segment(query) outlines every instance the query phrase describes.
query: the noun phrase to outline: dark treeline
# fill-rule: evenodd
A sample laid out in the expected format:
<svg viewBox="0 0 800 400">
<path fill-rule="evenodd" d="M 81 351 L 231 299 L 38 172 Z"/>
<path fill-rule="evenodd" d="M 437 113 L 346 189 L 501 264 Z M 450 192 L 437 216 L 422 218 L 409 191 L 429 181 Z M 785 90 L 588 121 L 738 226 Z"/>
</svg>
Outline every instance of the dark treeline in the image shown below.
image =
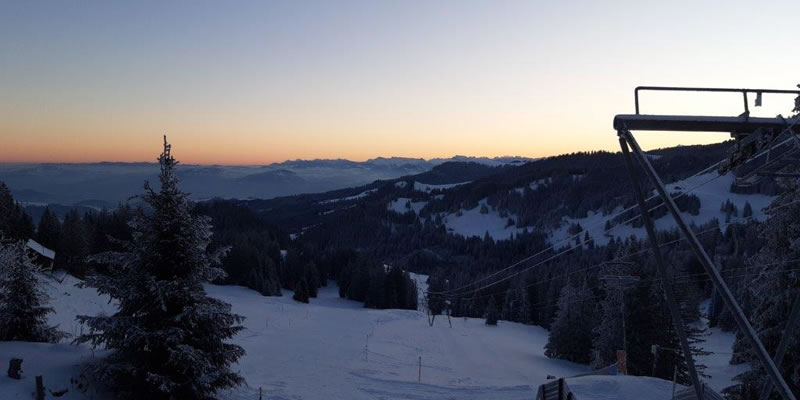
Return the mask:
<svg viewBox="0 0 800 400">
<path fill-rule="evenodd" d="M 228 275 L 220 283 L 242 285 L 256 290 L 265 295 L 281 295 L 280 289 L 284 281 L 279 278 L 279 271 L 286 265 L 280 250 L 286 248 L 289 240 L 287 235 L 258 216 L 253 211 L 226 201 L 210 201 L 197 204 L 194 209 L 194 213 L 210 216 L 213 229 L 213 245 L 218 247 L 231 246 L 230 252 L 222 259 L 222 267 Z"/>
<path fill-rule="evenodd" d="M 292 241 L 287 235 L 250 209 L 234 202 L 217 200 L 198 204 L 194 212 L 210 216 L 214 227 L 214 243 L 218 246 L 231 246 L 231 250 L 222 261 L 222 267 L 229 274 L 222 283 L 243 285 L 259 291 L 265 295 L 281 295 L 281 288 L 295 291 L 295 299 L 304 302 L 316 297 L 319 289 L 327 286 L 330 279 L 340 282 L 340 296 L 365 303 L 366 308 L 402 308 L 415 309 L 417 305 L 416 286 L 407 273 L 398 268 L 387 268 L 377 259 L 351 251 L 325 251 L 305 244 L 303 240 Z"/>
<path fill-rule="evenodd" d="M 8 187 L 4 183 L 0 181 L 0 230 L 8 239 L 19 240 L 29 239 L 32 236 L 35 229 L 32 218 L 24 210 L 13 198 Z"/>
<path fill-rule="evenodd" d="M 316 296 L 319 288 L 327 286 L 329 278 L 343 282 L 349 289 L 340 292 L 343 297 L 359 301 L 372 308 L 400 308 L 417 309 L 416 285 L 403 270 L 385 267 L 378 259 L 352 252 L 318 251 L 312 246 L 306 246 L 300 241 L 291 241 L 288 235 L 249 208 L 230 201 L 215 200 L 194 204 L 193 214 L 210 216 L 213 228 L 212 248 L 230 246 L 230 250 L 222 259 L 222 268 L 227 274 L 216 283 L 242 285 L 269 296 L 281 295 L 281 289 L 300 291 L 296 298 L 305 302 Z M 136 213 L 145 213 L 149 211 L 124 204 L 113 210 L 92 211 L 83 214 L 76 209 L 69 210 L 62 219 L 45 207 L 36 228 L 30 216 L 13 198 L 5 185 L 0 183 L 0 230 L 8 239 L 25 240 L 31 238 L 56 252 L 54 266 L 78 277 L 85 277 L 91 272 L 109 273 L 108 266 L 98 262 L 87 263 L 87 257 L 92 254 L 123 250 L 122 244 L 131 240 L 132 230 L 129 223 Z"/>
</svg>

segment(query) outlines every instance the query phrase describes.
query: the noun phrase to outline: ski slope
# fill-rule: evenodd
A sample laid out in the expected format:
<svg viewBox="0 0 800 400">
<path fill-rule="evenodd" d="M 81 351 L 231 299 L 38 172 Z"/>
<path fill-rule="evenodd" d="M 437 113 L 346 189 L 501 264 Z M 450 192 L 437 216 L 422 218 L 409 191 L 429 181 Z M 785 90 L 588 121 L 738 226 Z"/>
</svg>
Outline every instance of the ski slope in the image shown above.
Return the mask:
<svg viewBox="0 0 800 400">
<path fill-rule="evenodd" d="M 257 399 L 259 387 L 268 399 L 533 399 L 540 384 L 548 382 L 547 376 L 567 377 L 589 372 L 589 366 L 544 357 L 544 347 L 549 333 L 543 328 L 502 321 L 495 327 L 486 326 L 480 318 L 453 318 L 451 328 L 445 315 L 437 317 L 433 327 L 429 326 L 426 315 L 421 311 L 364 309 L 361 303 L 338 298 L 338 287 L 333 282 L 308 304 L 292 301 L 290 291 L 285 291 L 283 297 L 265 297 L 252 290 L 237 286 L 205 285 L 208 294 L 232 304 L 234 312 L 246 317 L 244 330 L 232 341 L 244 347 L 247 353 L 234 368 L 247 380 L 247 385 L 219 393 L 222 399 Z M 93 359 L 107 355 L 107 351 L 72 345 L 67 342 L 58 344 L 0 342 L 0 364 L 7 365 L 10 357 L 24 358 L 22 381 L 0 378 L 0 399 L 30 399 L 35 375 L 43 375 L 46 387 L 52 391 L 69 390 L 61 399 L 112 399 L 101 385 L 82 376 L 82 366 Z M 68 275 L 62 283 L 49 279 L 45 285 L 56 313 L 50 316 L 51 323 L 59 323 L 64 330 L 74 334 L 81 333 L 81 326 L 73 321 L 76 314 L 113 313 L 116 305 L 105 296 L 98 296 L 93 289 L 75 287 L 79 280 Z M 644 393 L 655 400 L 671 386 L 665 381 L 643 377 L 580 377 L 567 380 L 580 399 L 639 399 Z M 742 366 L 728 366 L 726 353 L 699 360 L 709 365 L 710 383 L 717 390 L 730 384 L 733 375 L 741 371 Z M 712 351 L 730 352 L 732 334 L 713 332 L 707 343 Z M 425 275 L 412 275 L 421 286 L 425 285 Z"/>
<path fill-rule="evenodd" d="M 485 398 L 506 399 L 528 399 L 535 395 L 536 385 L 546 381 L 547 375 L 566 376 L 588 371 L 586 366 L 546 358 L 542 352 L 548 333 L 542 328 L 503 322 L 497 327 L 488 327 L 479 319 L 453 319 L 451 329 L 445 317 L 437 317 L 433 327 L 429 326 L 425 313 L 409 310 L 369 310 L 358 303 L 339 298 L 336 287 L 323 288 L 310 305 L 294 302 L 288 293 L 283 297 L 263 297 L 251 290 L 239 287 L 210 285 L 206 288 L 211 295 L 233 304 L 233 311 L 246 316 L 245 329 L 235 340 L 249 353 L 240 362 L 241 371 L 250 386 L 229 391 L 228 398 L 252 399 L 260 386 L 274 398 L 397 399 Z M 418 381 L 420 355 L 422 359 L 422 379 Z"/>
<path fill-rule="evenodd" d="M 589 371 L 587 366 L 545 358 L 543 349 L 548 333 L 543 328 L 504 322 L 495 327 L 486 326 L 483 320 L 454 318 L 450 329 L 446 316 L 437 317 L 432 328 L 423 312 L 411 310 L 366 310 L 361 303 L 338 298 L 338 288 L 333 285 L 320 290 L 319 298 L 313 299 L 311 304 L 300 304 L 291 299 L 292 292 L 285 291 L 283 297 L 265 297 L 252 290 L 236 286 L 206 285 L 208 294 L 233 304 L 233 312 L 246 316 L 245 329 L 232 341 L 244 347 L 247 353 L 234 368 L 245 377 L 248 385 L 220 393 L 223 399 L 257 399 L 259 387 L 268 399 L 529 399 L 535 396 L 538 385 L 547 381 L 547 375 L 568 376 Z M 111 397 L 96 383 L 90 383 L 87 391 L 78 390 L 69 380 L 80 377 L 83 364 L 107 353 L 82 346 L 13 342 L 0 342 L 0 364 L 7 365 L 10 357 L 23 358 L 23 380 L 0 379 L 0 399 L 29 399 L 35 375 L 43 375 L 46 386 L 53 391 L 65 389 L 70 391 L 60 399 L 106 399 Z M 73 321 L 76 314 L 112 313 L 116 306 L 92 289 L 75 287 L 76 279 L 68 275 L 63 282 L 49 281 L 46 286 L 57 313 L 51 316 L 51 322 L 58 323 L 69 332 L 80 333 L 82 327 Z M 419 367 L 420 355 L 422 359 L 421 380 Z"/>
</svg>

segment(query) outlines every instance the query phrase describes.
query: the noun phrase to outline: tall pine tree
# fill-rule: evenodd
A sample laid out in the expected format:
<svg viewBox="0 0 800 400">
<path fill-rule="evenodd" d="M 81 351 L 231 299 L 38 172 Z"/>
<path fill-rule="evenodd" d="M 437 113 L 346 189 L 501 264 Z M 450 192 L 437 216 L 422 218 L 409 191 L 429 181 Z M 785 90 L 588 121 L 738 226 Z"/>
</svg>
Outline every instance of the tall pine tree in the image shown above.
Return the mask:
<svg viewBox="0 0 800 400">
<path fill-rule="evenodd" d="M 147 182 L 141 199 L 151 208 L 151 212 L 138 212 L 130 223 L 134 235 L 125 252 L 109 252 L 94 256 L 95 260 L 114 265 L 109 276 L 93 275 L 85 283 L 119 301 L 119 311 L 110 316 L 78 316 L 79 321 L 88 325 L 89 333 L 80 336 L 76 341 L 90 343 L 94 346 L 103 345 L 114 352 L 104 360 L 90 367 L 98 378 L 134 398 L 163 399 L 211 399 L 217 390 L 241 384 L 244 380 L 229 367 L 245 353 L 242 347 L 224 342 L 244 328 L 238 325 L 244 318 L 231 312 L 231 305 L 206 295 L 202 283 L 221 277 L 225 273 L 215 266 L 226 249 L 209 253 L 208 248 L 212 234 L 208 217 L 193 216 L 187 194 L 180 191 L 175 170 L 177 162 L 172 156 L 165 136 L 164 149 L 158 160 L 160 164 L 160 189 L 156 192 Z"/>
<path fill-rule="evenodd" d="M 60 240 L 61 224 L 56 215 L 49 210 L 50 209 L 46 207 L 39 221 L 36 233 L 36 240 L 44 246 L 50 249 L 57 249 Z"/>
<path fill-rule="evenodd" d="M 56 268 L 65 270 L 76 276 L 84 277 L 87 272 L 88 241 L 87 234 L 82 217 L 77 209 L 72 209 L 65 215 L 61 230 L 56 255 L 55 264 Z"/>
</svg>

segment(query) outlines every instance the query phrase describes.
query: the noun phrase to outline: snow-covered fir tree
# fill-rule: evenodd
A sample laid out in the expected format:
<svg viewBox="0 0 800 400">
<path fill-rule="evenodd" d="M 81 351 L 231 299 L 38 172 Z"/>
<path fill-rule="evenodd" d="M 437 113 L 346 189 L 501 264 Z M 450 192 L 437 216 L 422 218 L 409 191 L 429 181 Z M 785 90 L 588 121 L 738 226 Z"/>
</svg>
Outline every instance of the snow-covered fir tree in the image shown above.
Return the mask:
<svg viewBox="0 0 800 400">
<path fill-rule="evenodd" d="M 56 326 L 49 326 L 47 322 L 47 315 L 54 310 L 46 305 L 48 299 L 41 287 L 41 283 L 37 273 L 37 268 L 32 262 L 25 243 L 21 241 L 5 242 L 0 237 L 0 341 L 57 342 L 69 335 L 65 333 L 58 331 Z"/>
<path fill-rule="evenodd" d="M 759 266 L 758 274 L 744 286 L 745 292 L 742 297 L 748 301 L 746 309 L 749 313 L 750 320 L 759 337 L 769 353 L 774 355 L 787 327 L 787 321 L 794 303 L 800 295 L 800 233 L 800 186 L 795 182 L 792 189 L 785 192 L 777 198 L 766 212 L 770 218 L 762 226 L 761 235 L 765 242 L 761 250 L 753 259 L 751 264 Z M 738 384 L 725 391 L 732 398 L 750 398 L 757 395 L 762 389 L 765 374 L 749 343 L 742 335 L 738 334 L 734 349 L 734 362 L 747 361 L 753 366 L 751 370 L 736 377 Z M 780 368 L 790 387 L 797 393 L 800 389 L 800 327 L 793 327 L 792 335 Z"/>
<path fill-rule="evenodd" d="M 175 169 L 177 162 L 170 153 L 170 146 L 164 138 L 164 150 L 158 160 L 160 164 L 160 188 L 157 192 L 147 182 L 141 198 L 152 211 L 139 211 L 130 224 L 133 231 L 133 237 L 125 252 L 111 252 L 93 256 L 94 260 L 112 265 L 111 275 L 90 275 L 85 284 L 119 301 L 119 311 L 109 316 L 78 316 L 79 321 L 88 325 L 89 333 L 79 336 L 76 341 L 114 350 L 107 358 L 90 366 L 97 378 L 118 390 L 120 394 L 136 398 L 159 399 L 210 399 L 218 390 L 241 384 L 243 380 L 230 366 L 245 354 L 242 347 L 225 342 L 243 328 L 238 325 L 244 318 L 232 313 L 230 305 L 206 294 L 202 284 L 220 277 L 225 273 L 215 267 L 226 248 L 211 252 L 208 247 L 212 233 L 208 218 L 192 215 L 191 204 L 179 187 Z"/>
<path fill-rule="evenodd" d="M 622 290 L 608 290 L 605 298 L 601 301 L 600 306 L 601 315 L 599 323 L 593 330 L 594 335 L 592 345 L 592 365 L 596 368 L 603 368 L 616 362 L 616 351 L 623 349 L 623 328 L 622 301 L 624 300 Z"/>
<path fill-rule="evenodd" d="M 295 292 L 292 298 L 296 301 L 304 303 L 309 303 L 308 284 L 304 278 L 297 281 L 295 288 Z"/>
<path fill-rule="evenodd" d="M 551 358 L 563 359 L 582 363 L 586 363 L 590 361 L 592 342 L 592 328 L 594 324 L 595 306 L 589 298 L 593 295 L 585 280 L 581 288 L 575 288 L 569 280 L 561 291 L 558 301 L 556 317 L 551 326 L 548 341 L 545 347 L 545 355 Z"/>
</svg>

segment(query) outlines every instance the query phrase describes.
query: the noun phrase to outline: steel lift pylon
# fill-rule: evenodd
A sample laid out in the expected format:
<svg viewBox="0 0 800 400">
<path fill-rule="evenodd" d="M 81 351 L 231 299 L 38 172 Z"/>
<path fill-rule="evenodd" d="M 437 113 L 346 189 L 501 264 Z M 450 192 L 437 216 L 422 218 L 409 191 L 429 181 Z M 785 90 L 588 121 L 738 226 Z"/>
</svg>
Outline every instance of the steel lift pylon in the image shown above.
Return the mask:
<svg viewBox="0 0 800 400">
<path fill-rule="evenodd" d="M 649 239 L 670 311 L 679 337 L 697 399 L 703 400 L 703 389 L 698 377 L 685 329 L 680 318 L 677 301 L 673 289 L 671 275 L 663 262 L 654 228 L 648 212 L 642 187 L 638 181 L 634 157 L 670 213 L 726 305 L 733 315 L 739 328 L 750 343 L 767 373 L 775 390 L 786 400 L 796 399 L 750 323 L 712 260 L 680 213 L 676 204 L 665 188 L 664 184 L 633 135 L 632 131 L 730 132 L 737 142 L 728 159 L 719 165 L 719 172 L 724 173 L 747 161 L 752 155 L 766 147 L 772 148 L 774 141 L 785 134 L 795 139 L 800 132 L 800 124 L 781 117 L 772 118 L 750 117 L 748 94 L 756 94 L 756 107 L 761 104 L 762 94 L 792 94 L 800 97 L 800 90 L 743 89 L 641 86 L 634 90 L 636 114 L 618 115 L 614 117 L 613 125 L 618 137 L 624 159 L 634 187 L 634 192 Z M 719 92 L 743 94 L 744 112 L 738 116 L 728 117 L 668 115 L 640 115 L 639 91 Z"/>
</svg>

